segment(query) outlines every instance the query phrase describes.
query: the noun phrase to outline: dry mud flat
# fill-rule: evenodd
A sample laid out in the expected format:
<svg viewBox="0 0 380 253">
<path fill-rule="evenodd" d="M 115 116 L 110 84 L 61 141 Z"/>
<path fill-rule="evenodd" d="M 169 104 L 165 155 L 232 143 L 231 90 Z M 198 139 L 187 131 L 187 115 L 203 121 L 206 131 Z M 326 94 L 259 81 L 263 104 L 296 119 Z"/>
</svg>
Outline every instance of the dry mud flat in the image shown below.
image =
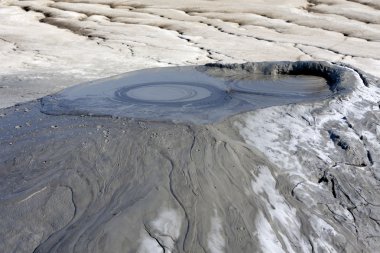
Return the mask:
<svg viewBox="0 0 380 253">
<path fill-rule="evenodd" d="M 107 112 L 95 113 L 101 108 L 84 103 L 70 104 L 70 90 L 36 101 L 0 110 L 0 129 L 0 248 L 5 252 L 298 252 L 376 252 L 380 243 L 380 171 L 379 80 L 351 67 L 321 62 L 236 64 L 201 66 L 202 73 L 218 78 L 245 80 L 247 74 L 292 74 L 315 75 L 324 78 L 331 94 L 317 100 L 290 101 L 253 107 L 226 113 L 215 122 L 199 122 L 194 112 L 190 122 L 184 122 L 176 113 L 164 115 L 165 121 L 151 120 L 134 120 L 124 115 L 107 116 Z M 150 99 L 135 90 L 127 95 L 136 99 Z M 282 94 L 259 94 L 270 100 L 279 100 Z M 193 98 L 204 99 L 202 91 Z M 202 111 L 211 109 L 203 104 Z M 186 95 L 182 99 L 191 99 Z"/>
</svg>

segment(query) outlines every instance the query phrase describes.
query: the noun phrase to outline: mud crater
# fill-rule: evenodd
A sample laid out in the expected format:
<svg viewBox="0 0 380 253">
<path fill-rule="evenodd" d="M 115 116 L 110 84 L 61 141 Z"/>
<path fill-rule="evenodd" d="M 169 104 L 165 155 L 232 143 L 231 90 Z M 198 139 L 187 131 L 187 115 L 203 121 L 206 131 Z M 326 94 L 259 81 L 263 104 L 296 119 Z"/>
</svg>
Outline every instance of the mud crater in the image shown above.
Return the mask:
<svg viewBox="0 0 380 253">
<path fill-rule="evenodd" d="M 198 66 L 169 67 L 140 70 L 71 87 L 60 92 L 42 99 L 42 112 L 55 115 L 74 115 L 113 116 L 158 121 L 189 122 L 199 124 L 216 122 L 235 114 L 271 106 L 320 100 L 329 98 L 335 95 L 345 94 L 353 89 L 354 84 L 346 80 L 352 80 L 354 73 L 350 69 L 325 62 L 261 62 L 259 63 L 233 64 L 228 65 L 214 64 Z"/>
</svg>

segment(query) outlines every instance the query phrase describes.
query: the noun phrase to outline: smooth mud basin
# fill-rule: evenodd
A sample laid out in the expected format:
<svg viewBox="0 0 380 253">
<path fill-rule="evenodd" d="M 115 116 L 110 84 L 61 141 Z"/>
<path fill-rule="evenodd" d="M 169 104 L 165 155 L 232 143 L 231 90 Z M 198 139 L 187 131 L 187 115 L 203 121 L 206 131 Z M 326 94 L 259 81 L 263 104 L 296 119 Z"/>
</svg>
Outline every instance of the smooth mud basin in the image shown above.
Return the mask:
<svg viewBox="0 0 380 253">
<path fill-rule="evenodd" d="M 215 65 L 155 68 L 130 72 L 125 74 L 79 85 L 42 99 L 42 111 L 47 114 L 60 115 L 78 115 L 115 116 L 146 120 L 203 123 L 209 123 L 221 120 L 229 116 L 250 110 L 277 105 L 321 100 L 346 91 L 340 83 L 340 71 L 344 68 L 335 67 L 326 71 L 324 64 L 308 62 L 306 66 L 298 70 L 294 63 L 281 62 L 270 65 L 263 63 L 256 63 L 241 65 Z"/>
</svg>

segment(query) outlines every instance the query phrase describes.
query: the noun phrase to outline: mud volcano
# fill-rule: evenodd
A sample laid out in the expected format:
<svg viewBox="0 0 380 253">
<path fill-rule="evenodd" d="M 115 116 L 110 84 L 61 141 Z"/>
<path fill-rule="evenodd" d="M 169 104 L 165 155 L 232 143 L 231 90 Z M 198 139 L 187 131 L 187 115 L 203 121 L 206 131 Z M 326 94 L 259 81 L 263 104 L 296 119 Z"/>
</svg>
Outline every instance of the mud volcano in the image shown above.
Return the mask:
<svg viewBox="0 0 380 253">
<path fill-rule="evenodd" d="M 374 130 L 372 123 L 376 117 L 365 114 L 365 108 L 373 104 L 369 93 L 376 94 L 375 86 L 360 73 L 348 67 L 324 62 L 266 62 L 258 63 L 161 68 L 136 71 L 119 76 L 76 86 L 36 101 L 1 110 L 0 127 L 0 247 L 3 252 L 330 252 L 338 251 L 358 252 L 362 249 L 373 249 L 380 246 L 376 239 L 378 194 L 370 190 L 376 184 L 372 175 L 376 175 L 378 152 L 370 137 Z M 359 126 L 369 133 L 361 139 L 346 135 L 343 129 L 350 131 Z M 357 108 L 361 105 L 361 117 L 353 117 L 347 108 Z M 367 100 L 354 99 L 357 92 Z M 344 109 L 346 114 L 344 121 L 339 111 Z M 362 199 L 354 189 L 360 186 Z M 368 203 L 362 204 L 364 198 Z"/>
</svg>

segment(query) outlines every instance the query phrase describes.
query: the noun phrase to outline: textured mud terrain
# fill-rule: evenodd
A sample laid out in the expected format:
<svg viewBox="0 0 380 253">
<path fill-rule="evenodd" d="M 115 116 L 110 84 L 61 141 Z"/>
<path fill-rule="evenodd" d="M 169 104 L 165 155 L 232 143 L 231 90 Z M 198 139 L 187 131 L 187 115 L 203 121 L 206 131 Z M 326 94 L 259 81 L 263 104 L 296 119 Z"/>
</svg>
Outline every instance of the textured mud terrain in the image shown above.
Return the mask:
<svg viewBox="0 0 380 253">
<path fill-rule="evenodd" d="M 0 252 L 79 252 L 337 252 L 379 252 L 380 242 L 380 8 L 379 0 L 220 0 L 216 1 L 120 0 L 0 0 L 0 109 L 0 166 Z M 192 82 L 184 86 L 184 77 L 156 85 L 150 80 L 145 84 L 124 89 L 117 82 L 130 74 L 94 82 L 97 86 L 115 79 L 115 89 L 102 89 L 109 92 L 91 94 L 108 102 L 91 104 L 87 96 L 92 84 L 61 90 L 79 83 L 142 69 L 171 66 L 180 70 L 207 64 L 213 68 L 187 72 Z M 284 74 L 308 75 L 318 89 L 302 86 L 302 93 L 307 99 L 295 100 L 305 79 L 280 89 L 272 77 L 254 88 L 247 88 L 252 73 L 278 76 L 282 69 Z M 260 64 L 236 65 L 219 65 L 229 63 L 301 60 L 329 61 L 310 72 L 311 63 L 287 63 L 286 68 L 258 68 Z M 219 97 L 246 98 L 244 107 L 237 106 L 218 115 L 218 106 L 226 104 Z M 135 111 L 129 115 L 105 109 L 111 103 L 133 103 Z M 196 107 L 185 107 L 191 101 L 208 101 L 213 98 L 213 113 L 207 103 L 199 102 Z M 200 84 L 192 79 L 201 73 L 211 78 Z M 172 113 L 178 105 L 187 109 L 188 115 Z M 307 72 L 290 73 L 297 65 Z M 155 111 L 147 121 L 146 109 Z M 210 81 L 220 78 L 239 82 Z M 252 95 L 261 101 L 254 105 Z M 160 98 L 146 93 L 160 93 Z"/>
<path fill-rule="evenodd" d="M 79 115 L 49 115 L 41 112 L 41 100 L 1 110 L 0 139 L 1 150 L 0 155 L 0 248 L 5 252 L 376 252 L 380 244 L 380 164 L 380 111 L 379 107 L 380 95 L 379 80 L 349 67 L 328 63 L 267 63 L 261 66 L 271 72 L 287 68 L 289 74 L 301 65 L 304 74 L 319 74 L 326 78 L 332 74 L 340 77 L 335 88 L 336 96 L 318 101 L 270 107 L 228 117 L 221 121 L 202 125 L 197 124 L 143 121 L 120 117 L 116 118 Z M 216 76 L 255 72 L 260 64 L 241 65 L 212 65 L 210 73 Z"/>
<path fill-rule="evenodd" d="M 233 63 L 267 61 L 323 60 L 345 62 L 379 77 L 380 68 L 380 5 L 378 0 L 255 0 L 251 1 L 241 0 L 234 1 L 228 0 L 211 1 L 201 0 L 192 1 L 142 0 L 137 1 L 121 0 L 76 0 L 54 1 L 40 0 L 36 1 L 0 0 L 0 78 L 1 83 L 0 106 L 4 107 L 44 96 L 68 86 L 87 80 L 93 80 L 139 69 L 153 67 L 203 64 L 213 62 Z"/>
</svg>

